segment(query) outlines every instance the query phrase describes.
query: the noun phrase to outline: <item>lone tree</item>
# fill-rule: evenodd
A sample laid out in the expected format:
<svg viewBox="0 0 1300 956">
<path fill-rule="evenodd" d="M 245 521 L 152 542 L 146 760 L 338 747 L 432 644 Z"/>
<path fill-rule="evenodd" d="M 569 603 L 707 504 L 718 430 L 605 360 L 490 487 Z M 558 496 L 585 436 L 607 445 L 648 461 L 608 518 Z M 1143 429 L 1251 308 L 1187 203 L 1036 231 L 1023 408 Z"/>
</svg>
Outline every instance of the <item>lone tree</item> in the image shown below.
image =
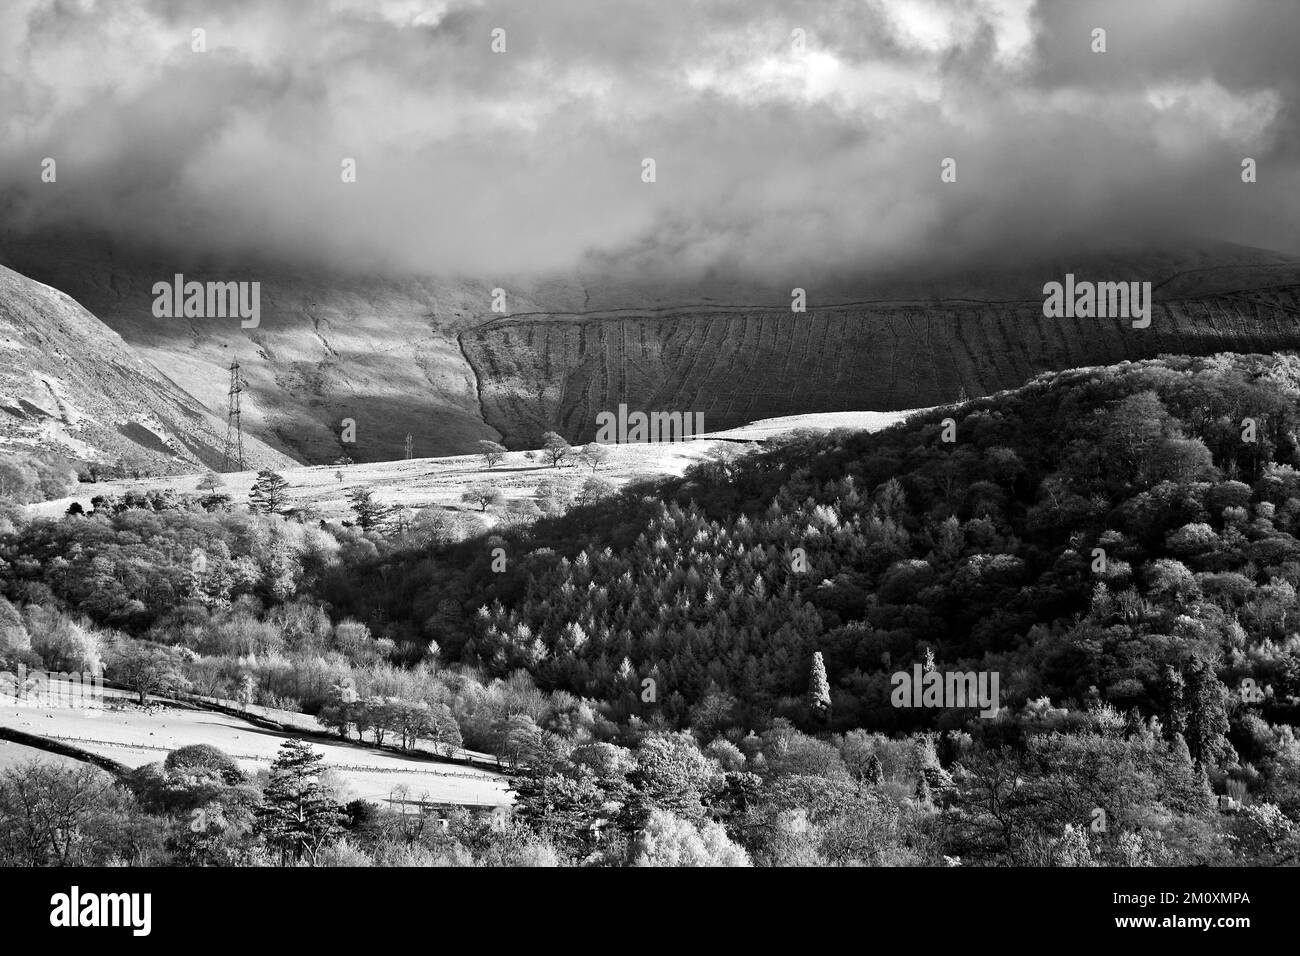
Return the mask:
<svg viewBox="0 0 1300 956">
<path fill-rule="evenodd" d="M 578 454 L 579 459 L 590 468 L 594 474 L 597 470 L 609 458 L 609 452 L 606 446 L 596 442 L 592 442 L 582 446 Z"/>
<path fill-rule="evenodd" d="M 813 656 L 811 670 L 809 691 L 810 705 L 815 713 L 824 716 L 828 714 L 831 706 L 831 695 L 823 657 L 821 651 L 816 651 Z"/>
<path fill-rule="evenodd" d="M 272 470 L 260 470 L 255 483 L 250 493 L 250 508 L 256 512 L 267 514 L 276 513 L 288 505 L 288 483 L 282 476 Z"/>
<path fill-rule="evenodd" d="M 485 461 L 486 466 L 490 469 L 496 464 L 503 460 L 507 452 L 506 448 L 498 443 L 487 440 L 478 441 L 479 453 Z"/>
<path fill-rule="evenodd" d="M 461 502 L 477 504 L 484 513 L 489 505 L 499 505 L 503 500 L 502 493 L 492 486 L 484 483 L 477 483 L 468 487 L 461 495 Z"/>
<path fill-rule="evenodd" d="M 139 705 L 144 706 L 150 694 L 167 694 L 189 689 L 190 684 L 182 675 L 178 654 L 173 649 L 157 645 L 138 643 L 129 646 L 118 654 L 111 662 L 110 674 L 137 694 Z"/>
<path fill-rule="evenodd" d="M 216 473 L 212 471 L 208 471 L 200 480 L 197 487 L 200 490 L 214 491 L 223 484 L 222 478 Z"/>
<path fill-rule="evenodd" d="M 379 526 L 389 516 L 390 508 L 374 500 L 372 491 L 367 488 L 358 488 L 349 492 L 350 506 L 356 515 L 358 525 L 365 531 L 369 531 Z"/>
<path fill-rule="evenodd" d="M 271 778 L 263 793 L 262 803 L 256 810 L 256 830 L 271 848 L 279 851 L 282 864 L 303 859 L 314 865 L 319 851 L 341 833 L 342 807 L 335 801 L 333 791 L 321 781 L 323 755 L 313 751 L 308 743 L 293 737 L 283 744 L 271 769 Z"/>
<path fill-rule="evenodd" d="M 572 448 L 566 440 L 556 432 L 550 431 L 543 434 L 543 452 L 554 468 L 558 468 L 560 462 L 572 452 Z"/>
</svg>

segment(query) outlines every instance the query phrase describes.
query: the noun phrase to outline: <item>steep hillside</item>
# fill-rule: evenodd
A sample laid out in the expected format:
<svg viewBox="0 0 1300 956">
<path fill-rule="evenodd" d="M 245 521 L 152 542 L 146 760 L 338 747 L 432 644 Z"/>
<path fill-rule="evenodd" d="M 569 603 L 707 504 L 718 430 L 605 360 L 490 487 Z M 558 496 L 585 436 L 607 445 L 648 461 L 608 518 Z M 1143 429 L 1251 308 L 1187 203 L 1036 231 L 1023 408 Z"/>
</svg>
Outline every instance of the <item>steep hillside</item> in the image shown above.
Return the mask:
<svg viewBox="0 0 1300 956">
<path fill-rule="evenodd" d="M 1037 372 L 1180 352 L 1255 351 L 1299 347 L 1300 261 L 1280 254 L 1223 244 L 1181 242 L 1164 249 L 1110 247 L 1065 260 L 837 281 L 797 278 L 751 283 L 717 279 L 658 283 L 615 262 L 581 274 L 541 279 L 355 276 L 210 261 L 183 263 L 167 252 L 125 251 L 79 236 L 72 240 L 0 237 L 0 259 L 76 297 L 138 352 L 211 409 L 223 407 L 228 361 L 238 356 L 248 380 L 244 422 L 252 433 L 310 463 L 329 463 L 342 454 L 367 462 L 400 459 L 408 432 L 418 457 L 467 454 L 479 439 L 501 440 L 513 448 L 536 447 L 544 430 L 559 429 L 573 442 L 594 438 L 596 414 L 626 403 L 630 409 L 701 412 L 710 431 L 769 417 L 851 410 L 888 410 L 933 405 L 1018 385 Z M 1152 281 L 1156 303 L 1151 328 L 1136 330 L 1120 319 L 1044 319 L 1042 285 L 1070 272 L 1089 280 Z M 181 272 L 187 279 L 261 281 L 261 324 L 245 330 L 236 319 L 155 319 L 152 286 Z M 807 286 L 808 312 L 790 313 L 790 287 Z M 508 314 L 491 312 L 491 289 L 506 289 Z M 342 421 L 356 421 L 355 444 L 342 443 Z"/>
<path fill-rule="evenodd" d="M 122 336 L 135 351 L 209 408 L 224 408 L 230 360 L 237 357 L 247 381 L 242 414 L 247 431 L 312 463 L 328 463 L 345 454 L 359 462 L 401 459 L 406 434 L 411 433 L 416 456 L 473 452 L 476 440 L 500 438 L 480 415 L 474 378 L 457 345 L 456 331 L 490 317 L 491 283 L 366 277 L 304 272 L 263 263 L 253 267 L 214 261 L 182 262 L 166 251 L 122 251 L 82 236 L 0 241 L 0 261 L 70 294 Z M 239 319 L 154 318 L 152 285 L 171 281 L 177 272 L 190 281 L 260 281 L 260 322 L 256 328 L 242 328 Z M 581 303 L 581 293 L 549 285 L 550 309 Z M 510 301 L 515 308 L 533 310 L 540 305 L 512 289 Z M 355 420 L 355 443 L 341 443 L 343 419 Z"/>
<path fill-rule="evenodd" d="M 52 451 L 73 459 L 104 460 L 155 473 L 179 473 L 220 466 L 226 425 L 167 377 L 135 354 L 119 335 L 63 293 L 0 266 L 0 448 Z M 284 466 L 292 460 L 253 437 L 245 441 L 246 458 L 255 465 Z"/>
</svg>

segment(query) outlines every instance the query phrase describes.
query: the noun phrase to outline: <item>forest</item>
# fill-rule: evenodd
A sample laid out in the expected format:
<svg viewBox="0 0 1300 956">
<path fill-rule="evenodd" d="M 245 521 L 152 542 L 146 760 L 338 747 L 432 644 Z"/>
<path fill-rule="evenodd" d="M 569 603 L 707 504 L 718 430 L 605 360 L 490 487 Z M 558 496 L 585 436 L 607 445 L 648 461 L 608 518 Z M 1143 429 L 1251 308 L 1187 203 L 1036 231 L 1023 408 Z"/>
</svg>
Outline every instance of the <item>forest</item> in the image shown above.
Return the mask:
<svg viewBox="0 0 1300 956">
<path fill-rule="evenodd" d="M 709 460 L 672 482 L 646 483 L 481 534 L 428 514 L 395 525 L 369 499 L 347 525 L 278 510 L 272 494 L 249 514 L 221 495 L 138 494 L 55 519 L 28 520 L 16 503 L 42 496 L 49 466 L 32 466 L 0 520 L 0 649 L 5 661 L 62 670 L 105 666 L 109 678 L 305 711 L 339 735 L 474 747 L 496 755 L 512 777 L 516 812 L 504 830 L 466 819 L 448 829 L 420 828 L 359 807 L 328 809 L 322 837 L 284 841 L 264 824 L 275 787 L 309 759 L 298 754 L 259 788 L 243 780 L 160 798 L 160 771 L 112 791 L 118 816 L 159 815 L 179 829 L 197 807 L 229 809 L 220 845 L 186 858 L 176 845 L 103 849 L 108 858 L 234 862 L 627 865 L 1292 865 L 1300 848 L 1300 602 L 1300 357 L 1227 355 L 1157 359 L 1040 375 L 1022 387 L 918 414 L 883 433 L 791 433 L 751 453 Z M 975 707 L 895 707 L 891 674 L 927 668 L 999 675 L 1000 709 L 992 719 Z M 16 799 L 13 779 L 0 780 L 0 802 Z"/>
</svg>

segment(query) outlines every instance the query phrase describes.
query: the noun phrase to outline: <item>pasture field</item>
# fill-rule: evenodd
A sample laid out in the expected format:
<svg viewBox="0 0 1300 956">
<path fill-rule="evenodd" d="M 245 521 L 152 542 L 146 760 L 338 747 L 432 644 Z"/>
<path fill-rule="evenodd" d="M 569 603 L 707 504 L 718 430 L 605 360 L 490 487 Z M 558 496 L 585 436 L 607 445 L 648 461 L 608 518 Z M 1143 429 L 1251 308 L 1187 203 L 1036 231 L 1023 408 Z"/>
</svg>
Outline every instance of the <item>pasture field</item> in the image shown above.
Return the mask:
<svg viewBox="0 0 1300 956">
<path fill-rule="evenodd" d="M 34 707 L 0 694 L 0 726 L 57 740 L 114 760 L 133 768 L 164 760 L 169 752 L 191 744 L 210 744 L 231 755 L 248 774 L 268 769 L 288 734 L 267 729 L 223 713 L 156 704 L 148 710 L 139 707 L 122 692 L 106 688 L 103 710 Z M 431 761 L 381 748 L 337 740 L 308 738 L 315 751 L 323 753 L 343 799 L 362 799 L 382 803 L 404 787 L 405 799 L 484 806 L 510 805 L 511 799 L 504 776 L 476 767 Z M 34 756 L 64 762 L 68 759 L 4 741 L 0 748 L 0 767 Z"/>
</svg>

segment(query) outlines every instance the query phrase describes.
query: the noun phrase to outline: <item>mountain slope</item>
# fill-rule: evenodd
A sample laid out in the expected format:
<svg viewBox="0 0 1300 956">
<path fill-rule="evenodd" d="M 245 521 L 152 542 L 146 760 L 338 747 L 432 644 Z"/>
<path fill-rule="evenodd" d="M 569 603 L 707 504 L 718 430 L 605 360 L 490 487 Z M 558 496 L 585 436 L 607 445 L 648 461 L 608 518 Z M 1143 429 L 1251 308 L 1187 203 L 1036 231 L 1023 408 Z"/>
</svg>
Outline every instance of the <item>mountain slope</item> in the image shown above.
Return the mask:
<svg viewBox="0 0 1300 956">
<path fill-rule="evenodd" d="M 254 267 L 213 261 L 180 262 L 167 251 L 117 250 L 93 239 L 80 237 L 0 240 L 0 260 L 73 295 L 136 350 L 209 408 L 224 408 L 230 360 L 237 357 L 246 380 L 243 409 L 246 430 L 310 463 L 328 463 L 345 454 L 359 462 L 401 459 L 405 436 L 410 432 L 417 457 L 472 452 L 477 440 L 500 438 L 480 415 L 474 378 L 456 343 L 456 331 L 490 315 L 490 287 L 480 283 L 361 277 L 262 264 Z M 245 330 L 237 319 L 154 318 L 152 285 L 178 274 L 197 281 L 260 281 L 260 325 Z M 342 421 L 355 421 L 355 442 L 342 443 Z M 515 296 L 519 307 L 537 308 L 537 303 Z"/>
<path fill-rule="evenodd" d="M 68 458 L 119 461 L 132 469 L 172 473 L 220 467 L 226 425 L 159 371 L 135 355 L 120 336 L 63 293 L 0 266 L 0 448 L 55 451 Z M 291 463 L 291 459 L 250 436 L 245 437 L 245 455 L 250 465 L 279 467 Z"/>
<path fill-rule="evenodd" d="M 244 420 L 249 431 L 311 463 L 328 463 L 344 453 L 360 462 L 401 459 L 407 433 L 419 457 L 467 454 L 479 439 L 499 440 L 515 448 L 538 447 L 541 433 L 554 428 L 576 443 L 594 438 L 596 414 L 627 404 L 631 410 L 701 412 L 710 432 L 765 418 L 811 413 L 925 407 L 1021 384 L 1038 372 L 1159 355 L 1300 348 L 1300 259 L 1222 243 L 1179 241 L 1160 249 L 1112 244 L 1103 252 L 995 268 L 834 282 L 799 279 L 750 284 L 719 280 L 657 284 L 616 263 L 593 273 L 532 280 L 357 276 L 262 264 L 255 268 L 210 261 L 182 263 L 169 252 L 125 251 L 79 235 L 73 239 L 0 237 L 0 259 L 75 296 L 145 358 L 211 409 L 223 408 L 229 359 L 238 356 L 248 381 Z M 1042 285 L 1070 273 L 1095 281 L 1151 281 L 1156 305 L 1150 329 L 1133 330 L 1125 320 L 1044 319 Z M 260 281 L 261 325 L 244 330 L 235 319 L 155 319 L 152 285 L 181 272 L 187 279 Z M 790 287 L 807 285 L 808 312 L 790 313 Z M 491 312 L 492 288 L 507 290 L 507 314 Z M 344 419 L 356 422 L 355 443 L 342 442 Z"/>
</svg>

